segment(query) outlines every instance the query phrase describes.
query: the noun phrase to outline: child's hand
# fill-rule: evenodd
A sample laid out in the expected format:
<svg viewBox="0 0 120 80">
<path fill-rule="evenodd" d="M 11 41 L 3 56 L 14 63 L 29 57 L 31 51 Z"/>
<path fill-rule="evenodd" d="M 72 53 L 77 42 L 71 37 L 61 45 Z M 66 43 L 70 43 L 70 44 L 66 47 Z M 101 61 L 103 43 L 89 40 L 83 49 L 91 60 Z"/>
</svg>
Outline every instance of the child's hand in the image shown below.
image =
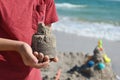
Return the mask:
<svg viewBox="0 0 120 80">
<path fill-rule="evenodd" d="M 31 47 L 31 45 L 30 47 L 27 43 L 20 41 L 12 40 L 8 39 L 0 38 L 0 51 L 15 51 L 19 53 L 22 58 L 23 62 L 26 66 L 28 66 L 36 68 L 43 68 L 48 66 L 49 64 L 49 59 L 46 59 L 44 62 L 42 56 L 41 54 L 39 55 L 35 55 L 39 53 L 35 52 L 34 51 L 34 55 Z M 41 62 L 42 60 L 43 62 Z"/>
<path fill-rule="evenodd" d="M 39 62 L 37 63 L 41 63 L 49 60 L 49 56 L 48 55 L 44 55 L 43 53 L 34 52 L 34 54 L 37 58 Z"/>
<path fill-rule="evenodd" d="M 35 51 L 33 55 L 32 50 L 30 46 L 26 43 L 22 42 L 20 47 L 18 48 L 18 52 L 19 52 L 22 58 L 25 65 L 28 66 L 36 68 L 43 68 L 48 66 L 49 64 L 49 59 L 45 58 L 47 59 L 44 60 L 44 62 L 43 59 L 46 57 L 43 58 L 42 54 L 39 54 L 36 52 Z M 42 63 L 41 61 L 43 61 Z"/>
<path fill-rule="evenodd" d="M 42 54 L 44 53 L 40 53 L 34 52 L 34 55 L 38 58 L 39 62 L 41 62 L 45 61 L 49 59 L 49 60 L 54 62 L 58 62 L 58 57 L 57 56 L 53 58 L 49 58 L 49 56 L 47 55 Z"/>
</svg>

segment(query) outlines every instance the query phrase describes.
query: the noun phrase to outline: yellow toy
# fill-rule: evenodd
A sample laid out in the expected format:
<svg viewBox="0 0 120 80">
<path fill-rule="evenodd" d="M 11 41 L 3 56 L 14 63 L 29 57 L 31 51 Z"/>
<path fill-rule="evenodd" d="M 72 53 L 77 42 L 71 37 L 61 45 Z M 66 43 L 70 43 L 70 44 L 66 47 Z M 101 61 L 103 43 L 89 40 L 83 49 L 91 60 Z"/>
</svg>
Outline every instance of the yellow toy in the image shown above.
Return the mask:
<svg viewBox="0 0 120 80">
<path fill-rule="evenodd" d="M 108 55 L 104 53 L 103 56 L 103 58 L 105 63 L 110 63 L 111 61 L 111 59 L 107 56 Z"/>
<path fill-rule="evenodd" d="M 103 49 L 103 45 L 102 47 L 103 43 L 102 40 L 99 40 L 98 43 L 98 47 L 101 52 Z"/>
</svg>

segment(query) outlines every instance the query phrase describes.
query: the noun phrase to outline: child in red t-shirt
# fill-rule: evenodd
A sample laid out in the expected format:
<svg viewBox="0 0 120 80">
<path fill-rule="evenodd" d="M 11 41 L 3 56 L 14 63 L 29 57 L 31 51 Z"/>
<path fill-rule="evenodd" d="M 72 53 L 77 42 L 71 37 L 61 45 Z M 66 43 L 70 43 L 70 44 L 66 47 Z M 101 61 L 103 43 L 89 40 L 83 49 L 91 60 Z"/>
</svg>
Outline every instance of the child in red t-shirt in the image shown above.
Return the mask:
<svg viewBox="0 0 120 80">
<path fill-rule="evenodd" d="M 44 23 L 50 28 L 52 23 L 57 21 L 58 19 L 54 2 L 54 0 L 6 0 L 0 0 L 0 80 L 42 80 L 39 68 L 47 67 L 49 63 L 49 57 L 47 56 L 42 56 L 42 52 L 39 56 L 37 52 L 32 53 L 31 44 L 31 40 L 32 36 L 36 31 L 38 22 L 39 23 Z M 38 63 L 38 58 L 42 59 L 45 58 L 47 59 L 42 63 Z M 36 69 L 37 68 L 39 69 Z"/>
</svg>

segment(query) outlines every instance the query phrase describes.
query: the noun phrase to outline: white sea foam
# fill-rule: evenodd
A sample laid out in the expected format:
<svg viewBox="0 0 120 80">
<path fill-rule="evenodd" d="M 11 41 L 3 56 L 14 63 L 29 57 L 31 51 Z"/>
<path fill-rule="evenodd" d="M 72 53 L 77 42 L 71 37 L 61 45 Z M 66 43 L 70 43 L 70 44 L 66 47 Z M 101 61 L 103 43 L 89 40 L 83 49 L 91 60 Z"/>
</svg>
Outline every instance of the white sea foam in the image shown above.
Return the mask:
<svg viewBox="0 0 120 80">
<path fill-rule="evenodd" d="M 116 76 L 117 80 L 120 80 L 120 78 L 117 74 Z"/>
<path fill-rule="evenodd" d="M 83 8 L 87 6 L 85 5 L 80 5 L 68 3 L 56 3 L 57 8 Z"/>
<path fill-rule="evenodd" d="M 120 42 L 120 26 L 115 26 L 111 24 L 103 23 L 89 22 L 77 21 L 69 19 L 71 18 L 66 17 L 62 17 L 58 23 L 54 24 L 53 29 L 53 30 L 62 31 L 68 33 L 70 33 L 82 36 L 91 37 L 101 38 L 101 39 L 103 38 L 109 40 L 113 40 L 117 41 L 118 39 Z"/>
</svg>

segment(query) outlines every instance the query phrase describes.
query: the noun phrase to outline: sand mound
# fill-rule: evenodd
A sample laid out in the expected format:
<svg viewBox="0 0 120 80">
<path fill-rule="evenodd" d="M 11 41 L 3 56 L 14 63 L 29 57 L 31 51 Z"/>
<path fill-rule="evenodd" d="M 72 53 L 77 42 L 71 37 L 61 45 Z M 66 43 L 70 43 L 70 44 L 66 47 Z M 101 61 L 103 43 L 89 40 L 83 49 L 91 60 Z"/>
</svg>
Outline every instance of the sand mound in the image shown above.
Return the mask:
<svg viewBox="0 0 120 80">
<path fill-rule="evenodd" d="M 98 43 L 98 44 L 93 51 L 93 53 L 92 54 L 76 53 L 71 52 L 69 53 L 59 53 L 58 56 L 60 61 L 57 63 L 50 63 L 50 64 L 49 68 L 43 69 L 42 68 L 43 80 L 59 80 L 59 79 L 62 80 L 116 80 L 116 78 L 117 78 L 115 73 L 114 73 L 112 69 L 111 60 L 105 52 L 103 48 L 102 41 L 103 40 L 99 40 Z M 56 79 L 57 77 L 58 79 Z"/>
<path fill-rule="evenodd" d="M 105 64 L 106 67 L 102 70 L 97 69 L 96 67 L 92 68 L 92 70 L 90 69 L 86 69 L 84 65 L 85 65 L 86 61 L 86 55 L 82 53 L 75 53 L 69 52 L 71 53 L 59 53 L 58 58 L 59 56 L 60 61 L 57 63 L 55 63 L 51 62 L 49 68 L 43 69 L 42 70 L 42 74 L 44 79 L 42 80 L 55 80 L 55 78 L 56 74 L 59 69 L 61 70 L 60 80 L 116 80 L 116 76 L 114 72 L 112 70 L 111 64 Z"/>
</svg>

